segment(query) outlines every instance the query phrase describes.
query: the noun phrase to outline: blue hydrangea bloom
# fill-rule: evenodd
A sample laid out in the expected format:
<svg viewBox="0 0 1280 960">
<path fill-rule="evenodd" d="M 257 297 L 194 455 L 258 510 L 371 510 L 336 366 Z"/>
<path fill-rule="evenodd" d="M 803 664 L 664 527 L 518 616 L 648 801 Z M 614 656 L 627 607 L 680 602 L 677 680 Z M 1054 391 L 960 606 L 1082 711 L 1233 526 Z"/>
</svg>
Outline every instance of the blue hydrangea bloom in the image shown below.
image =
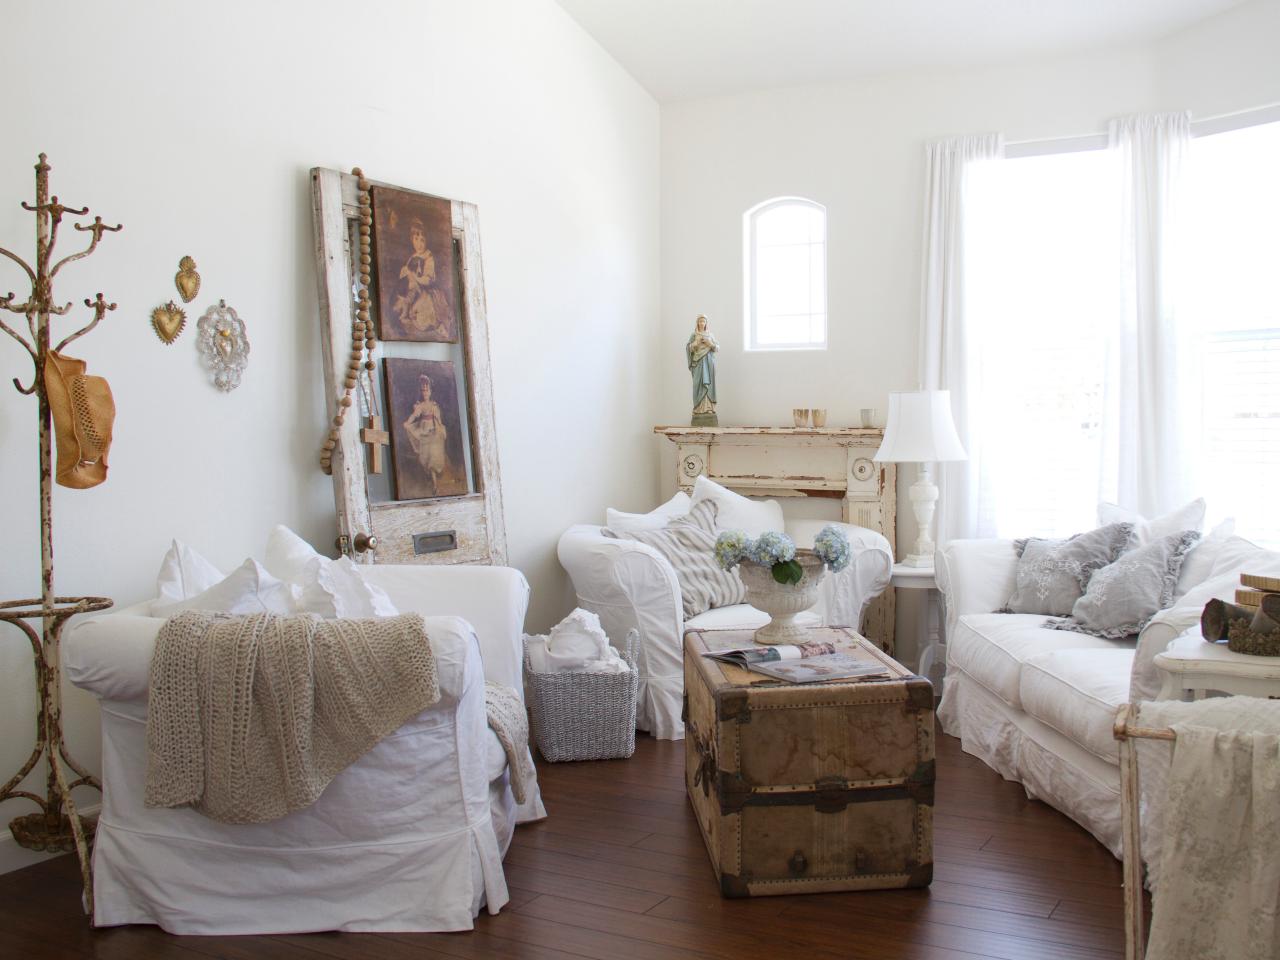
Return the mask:
<svg viewBox="0 0 1280 960">
<path fill-rule="evenodd" d="M 748 559 L 762 566 L 771 566 L 777 563 L 783 563 L 794 559 L 796 552 L 795 544 L 791 538 L 783 533 L 770 531 L 762 534 L 751 547 Z"/>
<path fill-rule="evenodd" d="M 823 527 L 814 540 L 814 552 L 828 567 L 834 573 L 839 572 L 847 567 L 851 558 L 851 550 L 849 542 L 844 532 L 835 526 L 830 525 Z"/>
<path fill-rule="evenodd" d="M 748 556 L 752 546 L 752 542 L 743 531 L 727 531 L 720 534 L 715 543 L 714 552 L 718 564 L 725 570 L 730 570 L 740 562 L 744 557 Z"/>
</svg>

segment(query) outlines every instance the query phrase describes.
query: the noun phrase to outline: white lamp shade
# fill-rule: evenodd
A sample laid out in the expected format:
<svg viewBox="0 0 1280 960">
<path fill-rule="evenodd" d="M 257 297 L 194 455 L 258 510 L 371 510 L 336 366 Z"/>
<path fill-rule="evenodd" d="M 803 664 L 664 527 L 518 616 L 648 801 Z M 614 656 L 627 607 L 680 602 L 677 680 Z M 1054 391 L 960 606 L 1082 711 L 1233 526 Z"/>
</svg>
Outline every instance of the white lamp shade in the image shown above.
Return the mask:
<svg viewBox="0 0 1280 960">
<path fill-rule="evenodd" d="M 949 390 L 890 393 L 887 422 L 882 444 L 874 457 L 875 461 L 886 462 L 930 463 L 940 461 L 965 460 L 967 456 L 958 436 L 952 415 Z"/>
</svg>

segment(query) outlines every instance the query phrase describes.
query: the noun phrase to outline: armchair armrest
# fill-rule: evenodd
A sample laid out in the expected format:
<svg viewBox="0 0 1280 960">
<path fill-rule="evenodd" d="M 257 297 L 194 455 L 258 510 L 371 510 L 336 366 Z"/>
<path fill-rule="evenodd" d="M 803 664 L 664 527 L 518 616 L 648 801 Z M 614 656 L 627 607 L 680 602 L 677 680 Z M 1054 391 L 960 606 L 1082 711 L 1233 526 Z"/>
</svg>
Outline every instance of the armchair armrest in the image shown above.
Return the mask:
<svg viewBox="0 0 1280 960">
<path fill-rule="evenodd" d="M 1192 628 L 1199 627 L 1203 606 L 1187 606 L 1183 605 L 1159 611 L 1148 622 L 1139 634 L 1131 670 L 1129 701 L 1134 702 L 1156 699 L 1162 685 L 1160 673 L 1154 662 L 1154 657 L 1165 650 L 1173 640 Z"/>
<path fill-rule="evenodd" d="M 384 589 L 400 613 L 416 612 L 431 617 L 455 616 L 467 621 L 473 628 L 478 641 L 486 679 L 514 688 L 523 695 L 522 667 L 523 647 L 523 627 L 530 594 L 528 582 L 520 571 L 508 567 L 457 565 L 374 564 L 358 568 L 366 581 Z"/>
<path fill-rule="evenodd" d="M 619 644 L 631 629 L 638 630 L 640 641 L 636 660 L 641 682 L 637 725 L 664 739 L 682 736 L 678 702 L 683 683 L 682 649 L 683 611 L 678 582 L 674 570 L 660 552 L 638 541 L 606 537 L 598 525 L 574 525 L 561 536 L 558 546 L 558 558 L 573 582 L 578 605 L 597 614 L 607 635 Z"/>
<path fill-rule="evenodd" d="M 63 668 L 68 681 L 101 699 L 120 702 L 137 701 L 145 703 L 148 697 L 151 664 L 157 637 L 166 620 L 120 612 L 81 620 L 70 627 L 63 640 Z M 459 617 L 427 617 L 425 623 L 435 656 L 443 703 L 453 703 L 463 692 L 463 668 L 476 643 L 471 625 Z"/>
<path fill-rule="evenodd" d="M 851 558 L 849 566 L 839 573 L 824 578 L 820 587 L 818 604 L 815 610 L 822 619 L 822 624 L 848 626 L 860 631 L 863 614 L 868 603 L 882 593 L 890 583 L 894 559 L 891 546 L 885 537 L 876 531 L 855 525 L 817 520 L 797 520 L 787 523 L 787 531 L 799 548 L 812 548 L 815 536 L 825 526 L 833 526 L 843 531 L 850 542 Z"/>
<path fill-rule="evenodd" d="M 1011 539 L 969 539 L 950 541 L 937 550 L 935 556 L 935 576 L 946 610 L 946 636 L 953 636 L 956 622 L 960 616 L 975 613 L 990 613 L 1004 608 L 1016 587 L 1017 556 Z"/>
</svg>

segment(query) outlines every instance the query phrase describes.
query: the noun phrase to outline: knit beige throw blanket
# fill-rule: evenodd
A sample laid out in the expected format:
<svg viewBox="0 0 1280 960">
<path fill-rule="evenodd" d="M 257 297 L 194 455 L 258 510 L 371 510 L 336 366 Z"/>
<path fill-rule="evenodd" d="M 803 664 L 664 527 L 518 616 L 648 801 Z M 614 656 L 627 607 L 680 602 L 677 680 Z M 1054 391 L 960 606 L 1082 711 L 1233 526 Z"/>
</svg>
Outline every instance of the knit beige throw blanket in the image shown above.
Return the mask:
<svg viewBox="0 0 1280 960">
<path fill-rule="evenodd" d="M 149 807 L 189 806 L 214 819 L 232 824 L 270 821 L 315 802 L 330 780 L 380 741 L 440 698 L 436 667 L 421 615 L 361 620 L 323 620 L 317 617 L 262 614 L 240 617 L 188 611 L 168 620 L 159 632 L 151 667 L 147 730 L 148 760 L 144 800 Z"/>
</svg>

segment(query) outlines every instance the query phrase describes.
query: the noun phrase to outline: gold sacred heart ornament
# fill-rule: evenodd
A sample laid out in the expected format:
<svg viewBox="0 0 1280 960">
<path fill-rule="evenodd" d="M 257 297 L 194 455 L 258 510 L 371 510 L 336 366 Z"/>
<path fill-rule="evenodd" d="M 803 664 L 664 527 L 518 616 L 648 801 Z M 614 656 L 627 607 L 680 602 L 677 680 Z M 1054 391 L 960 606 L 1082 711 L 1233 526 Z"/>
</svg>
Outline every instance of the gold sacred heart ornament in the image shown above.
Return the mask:
<svg viewBox="0 0 1280 960">
<path fill-rule="evenodd" d="M 151 316 L 152 325 L 158 337 L 166 344 L 172 344 L 178 337 L 184 329 L 186 321 L 186 312 L 171 300 L 166 304 L 153 309 Z"/>
<path fill-rule="evenodd" d="M 189 304 L 196 296 L 201 286 L 201 278 L 196 269 L 196 262 L 189 256 L 185 256 L 180 259 L 179 270 L 175 277 L 175 285 L 183 301 Z"/>
</svg>

